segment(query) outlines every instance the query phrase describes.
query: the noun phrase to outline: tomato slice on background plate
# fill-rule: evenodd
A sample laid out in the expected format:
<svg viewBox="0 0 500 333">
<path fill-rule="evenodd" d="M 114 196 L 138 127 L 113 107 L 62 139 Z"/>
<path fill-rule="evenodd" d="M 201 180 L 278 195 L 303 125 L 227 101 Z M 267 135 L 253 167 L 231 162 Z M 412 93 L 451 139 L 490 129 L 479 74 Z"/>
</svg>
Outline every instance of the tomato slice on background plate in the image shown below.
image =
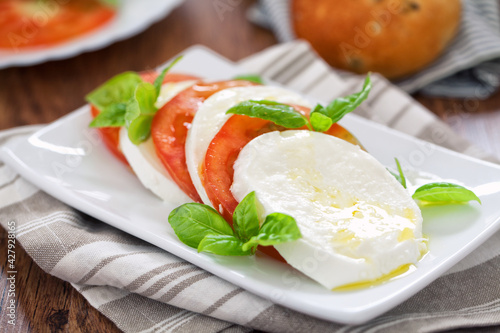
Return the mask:
<svg viewBox="0 0 500 333">
<path fill-rule="evenodd" d="M 180 93 L 159 110 L 154 117 L 151 128 L 151 133 L 158 156 L 173 179 L 182 190 L 195 202 L 202 202 L 193 184 L 186 165 L 185 144 L 187 138 L 187 134 L 194 116 L 200 106 L 208 97 L 221 90 L 234 87 L 240 87 L 256 85 L 255 83 L 243 80 L 231 80 L 209 83 L 198 83 Z"/>
<path fill-rule="evenodd" d="M 119 137 L 120 127 L 103 127 L 98 129 L 100 134 L 105 145 L 112 154 L 122 162 L 128 166 L 128 162 L 121 150 L 120 147 Z M 164 79 L 163 83 L 173 83 L 190 80 L 199 80 L 199 78 L 194 76 L 190 75 L 175 73 L 167 73 Z M 153 83 L 156 78 L 159 74 L 157 71 L 146 71 L 139 74 L 145 82 Z M 95 106 L 91 105 L 91 113 L 94 118 L 101 112 Z"/>
<path fill-rule="evenodd" d="M 110 21 L 116 15 L 116 9 L 98 0 L 41 1 L 35 0 L 0 0 L 0 48 L 14 49 L 51 46 L 65 41 L 98 28 Z"/>
<path fill-rule="evenodd" d="M 245 145 L 257 136 L 276 130 L 282 131 L 288 129 L 276 125 L 270 121 L 241 115 L 233 115 L 222 127 L 211 142 L 207 150 L 201 176 L 208 196 L 214 207 L 219 207 L 223 210 L 219 209 L 226 220 L 231 224 L 232 219 L 232 215 L 238 203 L 232 194 L 230 188 L 233 182 L 234 171 L 233 166 L 240 152 Z M 337 124 L 333 124 L 331 128 L 325 133 L 339 138 L 354 144 L 361 146 L 359 142 L 351 133 L 341 126 Z M 309 109 L 304 107 L 294 106 L 294 108 L 304 114 L 309 114 Z M 308 130 L 304 126 L 303 130 Z"/>
</svg>

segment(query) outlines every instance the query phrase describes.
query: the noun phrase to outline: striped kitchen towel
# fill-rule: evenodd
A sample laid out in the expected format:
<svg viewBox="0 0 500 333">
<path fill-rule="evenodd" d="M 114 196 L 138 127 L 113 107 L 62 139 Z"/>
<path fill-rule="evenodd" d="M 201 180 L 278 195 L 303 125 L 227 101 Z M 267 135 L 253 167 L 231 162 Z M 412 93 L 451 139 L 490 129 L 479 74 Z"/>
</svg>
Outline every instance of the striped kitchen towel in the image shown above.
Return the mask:
<svg viewBox="0 0 500 333">
<path fill-rule="evenodd" d="M 420 91 L 429 95 L 483 99 L 494 93 L 500 87 L 500 13 L 498 0 L 463 0 L 463 13 L 461 26 L 455 39 L 440 58 L 427 67 L 411 77 L 395 82 L 399 87 L 409 93 Z M 252 8 L 249 14 L 250 19 L 256 23 L 272 28 L 280 42 L 287 42 L 295 39 L 290 18 L 290 0 L 260 0 L 259 6 Z M 312 0 L 311 5 L 315 5 Z"/>
<path fill-rule="evenodd" d="M 433 283 L 410 299 L 387 313 L 363 325 L 355 326 L 344 326 L 321 320 L 290 310 L 250 293 L 158 248 L 81 213 L 56 200 L 25 181 L 6 165 L 0 163 L 0 222 L 5 229 L 11 220 L 16 226 L 17 240 L 40 267 L 48 273 L 70 282 L 90 303 L 125 332 L 245 332 L 256 330 L 272 332 L 434 332 L 466 327 L 473 331 L 473 327 L 500 325 L 500 289 L 497 284 L 500 273 L 500 233 L 493 235 L 487 242 Z M 355 76 L 339 76 L 336 72 L 328 71 L 325 63 L 316 58 L 306 43 L 292 43 L 274 47 L 241 62 L 250 72 L 261 73 L 285 85 L 326 101 L 355 90 L 362 84 L 362 78 Z M 440 143 L 456 150 L 481 156 L 470 144 L 459 138 L 428 111 L 422 108 L 403 92 L 387 83 L 383 78 L 374 77 L 374 89 L 366 107 L 358 112 L 362 115 L 427 140 L 434 141 L 438 138 Z M 0 132 L 0 145 L 13 136 L 31 134 L 37 127 L 27 127 Z M 7 322 L 6 311 L 0 313 L 0 327 Z"/>
</svg>

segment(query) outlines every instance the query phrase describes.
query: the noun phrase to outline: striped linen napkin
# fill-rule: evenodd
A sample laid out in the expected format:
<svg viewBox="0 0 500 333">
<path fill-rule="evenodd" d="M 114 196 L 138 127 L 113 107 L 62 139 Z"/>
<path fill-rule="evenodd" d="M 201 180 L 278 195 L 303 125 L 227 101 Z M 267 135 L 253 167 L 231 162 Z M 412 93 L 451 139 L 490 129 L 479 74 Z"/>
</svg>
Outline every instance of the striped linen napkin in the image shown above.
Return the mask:
<svg viewBox="0 0 500 333">
<path fill-rule="evenodd" d="M 462 23 L 455 39 L 440 58 L 433 63 L 416 74 L 394 83 L 407 92 L 412 93 L 419 90 L 427 95 L 484 99 L 494 93 L 500 86 L 500 13 L 498 0 L 462 0 L 463 8 Z M 295 38 L 291 25 L 290 14 L 290 0 L 260 0 L 260 5 L 253 8 L 249 13 L 250 19 L 256 23 L 272 29 L 280 42 L 288 42 Z"/>
<path fill-rule="evenodd" d="M 469 256 L 429 286 L 407 301 L 385 314 L 363 325 L 345 326 L 317 319 L 288 309 L 254 295 L 156 247 L 83 214 L 56 200 L 28 183 L 3 163 L 0 167 L 0 222 L 5 229 L 10 220 L 16 223 L 17 240 L 38 265 L 46 272 L 69 282 L 96 308 L 125 332 L 245 332 L 256 330 L 272 332 L 433 332 L 465 327 L 476 327 L 500 325 L 500 289 L 498 283 L 500 272 L 500 233 L 496 234 Z M 268 49 L 240 62 L 250 72 L 263 74 L 285 85 L 325 101 L 354 90 L 361 84 L 362 78 L 354 76 L 341 76 L 327 69 L 327 65 L 316 57 L 306 43 L 289 43 Z M 375 76 L 372 94 L 360 114 L 392 127 L 465 153 L 487 157 L 457 136 L 434 116 L 381 77 Z M 37 127 L 27 127 L 0 132 L 0 145 L 13 136 L 31 134 Z M 0 317 L 2 324 L 7 320 L 4 312 Z"/>
</svg>

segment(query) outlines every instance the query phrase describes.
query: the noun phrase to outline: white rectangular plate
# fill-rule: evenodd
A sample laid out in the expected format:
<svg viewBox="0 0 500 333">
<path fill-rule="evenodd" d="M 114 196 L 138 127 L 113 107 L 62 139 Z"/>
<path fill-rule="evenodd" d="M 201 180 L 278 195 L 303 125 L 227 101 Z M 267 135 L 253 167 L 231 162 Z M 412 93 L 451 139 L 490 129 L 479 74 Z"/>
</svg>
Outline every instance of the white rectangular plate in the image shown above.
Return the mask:
<svg viewBox="0 0 500 333">
<path fill-rule="evenodd" d="M 168 214 L 174 207 L 171 203 L 162 202 L 144 188 L 130 171 L 113 157 L 101 143 L 96 131 L 86 127 L 90 121 L 89 108 L 85 106 L 30 136 L 15 138 L 2 147 L 0 157 L 28 180 L 56 198 L 119 229 L 138 237 L 256 294 L 292 309 L 327 320 L 350 324 L 365 322 L 387 311 L 410 297 L 437 278 L 481 244 L 500 227 L 500 167 L 437 147 L 350 114 L 341 123 L 355 134 L 369 152 L 385 165 L 392 165 L 395 156 L 418 164 L 418 169 L 446 178 L 456 179 L 473 188 L 482 200 L 482 206 L 472 203 L 468 205 L 438 206 L 423 208 L 424 232 L 429 238 L 430 253 L 420 262 L 414 272 L 384 284 L 361 290 L 345 292 L 331 292 L 286 265 L 264 257 L 230 258 L 201 254 L 179 242 L 167 221 Z M 193 47 L 184 52 L 185 58 L 176 66 L 176 71 L 189 73 L 210 79 L 226 79 L 245 72 L 229 61 L 201 47 Z"/>
</svg>

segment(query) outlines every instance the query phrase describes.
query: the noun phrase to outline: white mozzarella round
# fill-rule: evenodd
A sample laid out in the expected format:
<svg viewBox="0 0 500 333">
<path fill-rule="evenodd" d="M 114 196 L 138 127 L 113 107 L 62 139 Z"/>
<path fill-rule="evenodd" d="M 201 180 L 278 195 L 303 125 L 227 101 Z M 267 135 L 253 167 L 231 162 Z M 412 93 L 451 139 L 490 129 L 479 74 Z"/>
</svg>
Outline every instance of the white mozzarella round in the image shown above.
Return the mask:
<svg viewBox="0 0 500 333">
<path fill-rule="evenodd" d="M 128 137 L 127 129 L 124 126 L 120 131 L 120 147 L 124 155 L 135 173 L 143 185 L 160 198 L 169 202 L 180 205 L 192 201 L 176 184 L 171 178 L 159 159 L 156 152 L 152 138 L 138 145 L 133 144 Z M 191 80 L 174 83 L 169 83 L 163 84 L 155 106 L 160 109 L 163 106 L 180 92 L 185 89 L 193 85 L 196 81 Z"/>
<path fill-rule="evenodd" d="M 186 81 L 167 83 L 163 84 L 161 88 L 160 93 L 155 104 L 158 109 L 162 107 L 169 101 L 179 93 L 184 90 L 193 85 L 198 81 L 195 80 L 186 80 Z"/>
<path fill-rule="evenodd" d="M 152 138 L 138 145 L 133 144 L 128 137 L 127 129 L 124 126 L 120 131 L 120 144 L 122 151 L 134 172 L 144 186 L 160 198 L 171 203 L 178 205 L 184 204 L 192 201 L 177 185 L 171 178 L 159 159 L 156 152 Z"/>
<path fill-rule="evenodd" d="M 204 160 L 207 149 L 210 143 L 227 120 L 232 115 L 226 115 L 226 111 L 235 105 L 244 101 L 251 100 L 271 100 L 287 104 L 292 104 L 310 107 L 310 103 L 298 94 L 279 87 L 265 86 L 252 86 L 250 87 L 241 87 L 229 88 L 216 93 L 210 97 L 204 102 L 196 113 L 187 136 L 186 147 L 186 161 L 191 178 L 195 187 L 203 202 L 208 205 L 211 205 L 199 175 L 200 167 Z"/>
<path fill-rule="evenodd" d="M 295 218 L 302 234 L 299 240 L 274 246 L 289 264 L 330 289 L 358 282 L 372 281 L 390 273 L 407 264 L 415 264 L 426 250 L 426 243 L 422 236 L 422 218 L 419 208 L 407 192 L 387 170 L 373 157 L 356 146 L 334 137 L 322 133 L 306 131 L 284 131 L 264 134 L 254 139 L 242 149 L 234 166 L 234 181 L 231 190 L 236 199 L 240 201 L 253 190 L 264 209 L 265 215 L 275 212 L 287 213 Z"/>
</svg>

